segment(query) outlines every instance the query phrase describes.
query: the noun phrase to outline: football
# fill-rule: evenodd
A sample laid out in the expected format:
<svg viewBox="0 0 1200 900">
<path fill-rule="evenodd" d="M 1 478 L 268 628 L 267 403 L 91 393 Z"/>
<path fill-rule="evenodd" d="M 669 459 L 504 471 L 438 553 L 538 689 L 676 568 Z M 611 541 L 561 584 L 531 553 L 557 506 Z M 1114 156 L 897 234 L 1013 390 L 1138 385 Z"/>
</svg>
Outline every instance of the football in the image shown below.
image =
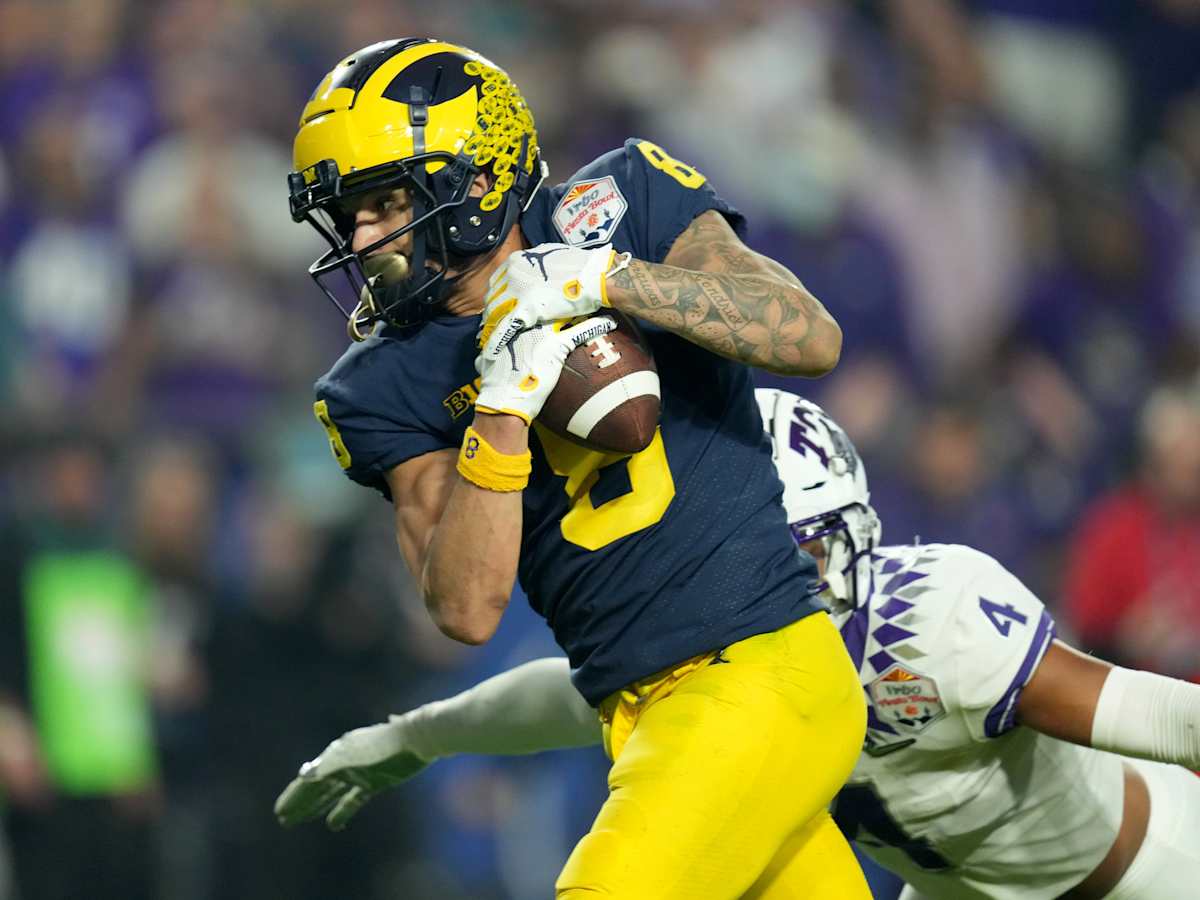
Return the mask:
<svg viewBox="0 0 1200 900">
<path fill-rule="evenodd" d="M 604 309 L 595 315 L 612 317 L 618 325 L 614 330 L 578 347 L 568 355 L 560 378 L 543 407 L 537 421 L 552 432 L 594 450 L 627 454 L 639 452 L 650 444 L 657 428 L 660 411 L 659 380 L 653 357 L 643 335 L 632 320 L 616 310 Z"/>
</svg>

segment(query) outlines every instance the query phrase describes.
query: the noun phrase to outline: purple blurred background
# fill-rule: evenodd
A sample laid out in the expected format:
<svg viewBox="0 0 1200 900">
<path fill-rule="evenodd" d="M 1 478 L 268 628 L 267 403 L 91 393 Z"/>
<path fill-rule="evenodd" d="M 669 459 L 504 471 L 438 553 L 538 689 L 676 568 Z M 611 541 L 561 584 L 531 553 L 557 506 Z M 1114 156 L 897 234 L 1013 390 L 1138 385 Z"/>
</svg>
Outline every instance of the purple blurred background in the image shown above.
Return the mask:
<svg viewBox="0 0 1200 900">
<path fill-rule="evenodd" d="M 344 326 L 304 273 L 317 248 L 310 230 L 290 223 L 285 192 L 291 138 L 304 97 L 342 55 L 382 38 L 430 34 L 473 47 L 507 68 L 531 102 L 555 180 L 634 134 L 697 166 L 751 219 L 751 244 L 790 266 L 842 323 L 846 347 L 836 372 L 818 382 L 763 379 L 816 398 L 844 423 L 866 459 L 886 541 L 963 541 L 997 556 L 1042 596 L 1075 643 L 1115 660 L 1193 678 L 1200 671 L 1200 6 L 1190 1 L 983 0 L 909 3 L 658 0 L 427 3 L 366 0 L 0 0 L 0 758 L 0 898 L 374 898 L 505 900 L 546 897 L 559 866 L 603 799 L 605 763 L 599 751 L 448 761 L 368 808 L 345 834 L 276 828 L 270 803 L 300 764 L 343 730 L 447 693 L 521 660 L 556 652 L 548 632 L 518 597 L 495 641 L 479 650 L 456 645 L 432 628 L 394 547 L 389 507 L 343 479 L 311 414 L 311 383 L 341 353 Z M 895 896 L 895 883 L 874 873 L 879 897 Z"/>
</svg>

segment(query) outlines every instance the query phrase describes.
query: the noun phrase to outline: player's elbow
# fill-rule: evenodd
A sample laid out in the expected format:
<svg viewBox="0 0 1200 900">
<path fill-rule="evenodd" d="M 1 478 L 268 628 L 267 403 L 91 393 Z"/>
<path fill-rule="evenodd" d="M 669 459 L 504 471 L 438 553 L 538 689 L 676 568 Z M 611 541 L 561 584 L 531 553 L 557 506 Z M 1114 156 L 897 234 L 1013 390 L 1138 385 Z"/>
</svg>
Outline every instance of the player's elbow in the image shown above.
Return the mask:
<svg viewBox="0 0 1200 900">
<path fill-rule="evenodd" d="M 495 633 L 495 625 L 488 626 L 470 622 L 439 622 L 438 627 L 447 637 L 464 644 L 472 646 L 479 646 L 488 642 Z"/>
<path fill-rule="evenodd" d="M 433 598 L 426 597 L 427 607 L 435 624 L 444 635 L 463 644 L 475 646 L 487 643 L 496 632 L 507 598 L 496 596 L 479 598 L 476 602 L 464 603 L 439 603 Z"/>
<path fill-rule="evenodd" d="M 464 616 L 456 616 L 434 615 L 434 622 L 443 634 L 455 641 L 472 646 L 478 646 L 487 643 L 495 633 L 498 621 L 484 621 Z"/>
<path fill-rule="evenodd" d="M 837 365 L 840 360 L 843 337 L 841 327 L 830 317 L 828 320 L 822 323 L 821 333 L 818 338 L 813 344 L 809 371 L 805 373 L 809 377 L 820 377 L 832 371 Z"/>
<path fill-rule="evenodd" d="M 833 370 L 839 362 L 842 348 L 842 330 L 832 318 L 826 316 L 814 323 L 811 330 L 787 352 L 780 353 L 777 363 L 766 367 L 771 372 L 779 375 L 815 378 L 823 376 Z"/>
</svg>

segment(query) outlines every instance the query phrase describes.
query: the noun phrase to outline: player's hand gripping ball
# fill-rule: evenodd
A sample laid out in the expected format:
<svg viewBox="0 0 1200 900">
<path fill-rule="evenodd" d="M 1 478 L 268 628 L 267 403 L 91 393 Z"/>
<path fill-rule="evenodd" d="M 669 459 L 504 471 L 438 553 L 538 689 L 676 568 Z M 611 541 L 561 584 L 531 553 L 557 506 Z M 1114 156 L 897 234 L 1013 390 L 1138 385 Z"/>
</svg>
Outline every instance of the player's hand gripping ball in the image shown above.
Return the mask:
<svg viewBox="0 0 1200 900">
<path fill-rule="evenodd" d="M 660 415 L 660 388 L 655 363 L 644 337 L 632 319 L 615 310 L 607 309 L 599 312 L 594 318 L 612 318 L 615 330 L 590 339 L 569 354 L 557 384 L 543 406 L 538 421 L 552 432 L 595 450 L 625 454 L 636 453 L 647 447 L 654 438 Z"/>
<path fill-rule="evenodd" d="M 633 321 L 607 305 L 605 279 L 629 263 L 629 253 L 619 258 L 609 245 L 584 250 L 560 244 L 545 244 L 512 254 L 492 277 L 479 335 L 484 350 L 477 364 L 481 371 L 507 350 L 513 355 L 513 366 L 519 369 L 517 345 L 530 343 L 530 328 L 552 327 L 576 339 L 551 389 L 531 403 L 512 402 L 513 392 L 507 392 L 508 410 L 520 415 L 530 414 L 553 432 L 595 450 L 625 454 L 639 452 L 653 440 L 660 414 L 660 393 L 657 372 L 647 344 Z M 477 400 L 478 408 L 498 410 L 496 392 L 484 392 Z M 580 331 L 579 317 L 595 314 Z M 486 375 L 483 387 L 498 377 Z M 607 326 L 602 330 L 593 326 L 602 322 Z"/>
<path fill-rule="evenodd" d="M 617 325 L 611 317 L 592 317 L 573 325 L 565 322 L 527 326 L 507 315 L 500 320 L 476 360 L 476 367 L 481 375 L 481 389 L 475 403 L 480 411 L 516 415 L 529 424 L 539 415 L 545 402 L 559 381 L 567 356 L 576 348 L 613 330 Z"/>
<path fill-rule="evenodd" d="M 480 347 L 486 345 L 496 325 L 507 315 L 523 327 L 554 322 L 590 314 L 607 305 L 605 279 L 612 272 L 628 264 L 628 253 L 620 260 L 610 244 L 586 249 L 545 242 L 530 249 L 513 252 L 490 278 L 479 338 Z"/>
</svg>

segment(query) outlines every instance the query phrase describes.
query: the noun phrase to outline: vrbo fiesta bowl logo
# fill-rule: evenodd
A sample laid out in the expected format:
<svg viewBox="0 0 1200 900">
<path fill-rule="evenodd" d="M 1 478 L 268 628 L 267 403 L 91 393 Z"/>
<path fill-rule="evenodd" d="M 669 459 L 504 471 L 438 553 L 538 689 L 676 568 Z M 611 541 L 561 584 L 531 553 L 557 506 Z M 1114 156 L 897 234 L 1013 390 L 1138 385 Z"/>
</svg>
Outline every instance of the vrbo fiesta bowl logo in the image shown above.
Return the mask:
<svg viewBox="0 0 1200 900">
<path fill-rule="evenodd" d="M 554 211 L 553 220 L 565 243 L 576 246 L 609 241 L 612 234 L 628 209 L 628 204 L 612 175 L 599 179 L 576 182 L 570 185 Z"/>
</svg>

